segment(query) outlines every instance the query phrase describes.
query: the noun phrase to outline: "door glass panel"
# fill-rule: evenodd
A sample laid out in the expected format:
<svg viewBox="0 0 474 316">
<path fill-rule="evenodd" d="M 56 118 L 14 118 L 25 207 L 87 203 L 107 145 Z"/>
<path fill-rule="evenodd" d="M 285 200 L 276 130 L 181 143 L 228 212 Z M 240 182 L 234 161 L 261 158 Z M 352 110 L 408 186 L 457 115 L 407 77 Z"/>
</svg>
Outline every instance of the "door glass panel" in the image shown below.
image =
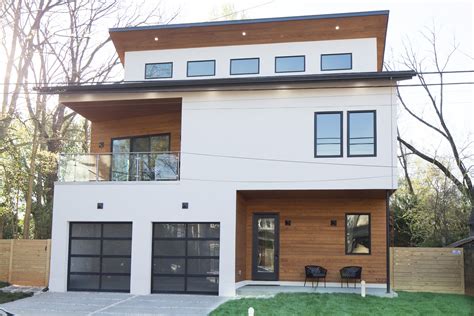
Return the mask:
<svg viewBox="0 0 474 316">
<path fill-rule="evenodd" d="M 70 263 L 70 272 L 88 272 L 93 273 L 100 272 L 100 258 L 96 257 L 72 257 Z"/>
<path fill-rule="evenodd" d="M 191 240 L 189 241 L 188 242 L 188 255 L 191 256 L 219 256 L 219 241 L 217 240 Z"/>
<path fill-rule="evenodd" d="M 71 226 L 71 237 L 100 237 L 101 235 L 101 225 L 99 224 L 91 224 L 87 223 L 83 224 L 79 224 L 75 224 Z"/>
<path fill-rule="evenodd" d="M 173 292 L 173 291 L 182 292 L 185 290 L 185 279 L 184 277 L 164 276 L 158 276 L 153 278 L 153 286 L 152 291 Z"/>
<path fill-rule="evenodd" d="M 100 255 L 100 240 L 71 240 L 71 251 L 70 251 L 72 255 Z"/>
<path fill-rule="evenodd" d="M 158 135 L 156 136 L 152 136 L 150 142 L 150 151 L 153 152 L 169 152 L 170 150 L 170 139 L 169 135 Z"/>
<path fill-rule="evenodd" d="M 153 273 L 158 274 L 184 274 L 185 272 L 185 259 L 183 258 L 155 258 L 153 261 Z"/>
<path fill-rule="evenodd" d="M 219 238 L 220 230 L 220 226 L 219 224 L 197 223 L 195 224 L 188 224 L 188 238 Z"/>
<path fill-rule="evenodd" d="M 103 255 L 117 255 L 130 256 L 131 254 L 131 240 L 103 240 Z"/>
<path fill-rule="evenodd" d="M 107 237 L 107 238 L 111 237 L 130 238 L 132 237 L 132 225 L 131 225 L 127 223 L 115 223 L 111 224 L 104 224 L 103 229 L 103 237 Z"/>
<path fill-rule="evenodd" d="M 154 243 L 154 251 L 155 255 L 164 256 L 184 256 L 185 254 L 185 241 L 177 240 L 156 240 Z"/>
<path fill-rule="evenodd" d="M 98 290 L 99 288 L 99 282 L 100 276 L 98 275 L 70 275 L 69 282 L 69 289 L 76 290 Z"/>
<path fill-rule="evenodd" d="M 218 275 L 219 273 L 219 259 L 188 259 L 188 274 L 212 275 Z"/>
<path fill-rule="evenodd" d="M 129 165 L 130 159 L 129 155 L 130 149 L 130 139 L 117 139 L 112 141 L 112 150 L 113 154 L 112 161 L 112 181 L 126 181 L 129 179 L 130 163 Z"/>
<path fill-rule="evenodd" d="M 119 275 L 103 275 L 101 280 L 102 288 L 100 289 L 107 290 L 129 291 L 130 289 L 130 277 L 129 275 L 125 276 Z"/>
<path fill-rule="evenodd" d="M 131 265 L 131 259 L 129 258 L 102 258 L 102 273 L 130 273 Z"/>
<path fill-rule="evenodd" d="M 154 237 L 157 238 L 184 238 L 186 233 L 185 224 L 176 224 L 163 223 L 159 224 L 154 224 Z"/>
<path fill-rule="evenodd" d="M 275 218 L 259 218 L 257 222 L 257 272 L 268 272 L 273 273 L 275 269 Z"/>
<path fill-rule="evenodd" d="M 190 292 L 218 292 L 219 280 L 217 277 L 188 277 L 187 280 L 187 290 Z"/>
</svg>

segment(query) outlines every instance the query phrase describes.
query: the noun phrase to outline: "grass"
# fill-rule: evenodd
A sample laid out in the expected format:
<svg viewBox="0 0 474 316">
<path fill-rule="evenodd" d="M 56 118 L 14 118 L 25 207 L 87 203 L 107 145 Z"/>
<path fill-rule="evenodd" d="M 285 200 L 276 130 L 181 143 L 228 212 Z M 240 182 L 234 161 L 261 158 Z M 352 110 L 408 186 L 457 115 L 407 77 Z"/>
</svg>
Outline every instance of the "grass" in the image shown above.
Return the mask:
<svg viewBox="0 0 474 316">
<path fill-rule="evenodd" d="M 9 293 L 1 292 L 0 290 L 0 304 L 6 303 L 9 302 L 28 297 L 30 297 L 34 294 L 30 293 Z M 0 281 L 0 288 L 2 288 L 10 285 L 8 282 Z"/>
<path fill-rule="evenodd" d="M 363 298 L 356 294 L 342 294 L 282 293 L 272 298 L 245 298 L 228 301 L 220 306 L 210 314 L 211 316 L 226 315 L 247 315 L 248 307 L 253 307 L 255 311 L 255 316 L 266 315 L 355 315 L 382 315 L 387 316 L 398 315 L 402 316 L 413 315 L 464 315 L 469 316 L 474 315 L 474 298 L 466 296 L 450 294 L 416 293 L 400 292 L 398 298 L 385 298 L 370 296 Z"/>
</svg>

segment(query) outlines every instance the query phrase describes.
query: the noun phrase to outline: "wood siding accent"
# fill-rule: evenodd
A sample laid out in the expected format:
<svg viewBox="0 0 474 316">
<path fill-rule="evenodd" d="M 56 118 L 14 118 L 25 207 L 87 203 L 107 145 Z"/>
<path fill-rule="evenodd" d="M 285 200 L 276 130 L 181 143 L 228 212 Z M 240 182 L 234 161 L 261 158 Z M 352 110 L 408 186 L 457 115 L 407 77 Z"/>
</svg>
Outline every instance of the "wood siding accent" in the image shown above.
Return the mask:
<svg viewBox="0 0 474 316">
<path fill-rule="evenodd" d="M 0 280 L 9 282 L 16 285 L 35 286 L 47 286 L 49 279 L 50 256 L 51 240 L 0 240 Z"/>
<path fill-rule="evenodd" d="M 133 117 L 128 119 L 112 120 L 108 121 L 94 122 L 91 125 L 91 153 L 107 153 L 111 152 L 111 139 L 117 138 L 133 136 L 152 135 L 166 133 L 171 133 L 171 151 L 180 152 L 181 136 L 181 110 L 178 111 L 168 112 L 157 115 L 137 117 Z M 103 148 L 99 148 L 99 142 L 104 142 Z"/>
<path fill-rule="evenodd" d="M 311 41 L 369 38 L 377 38 L 377 46 L 378 70 L 382 71 L 388 15 L 381 14 L 379 15 L 333 18 L 283 21 L 260 23 L 197 26 L 181 28 L 174 28 L 127 31 L 119 32 L 110 32 L 110 36 L 114 44 L 121 61 L 125 63 L 124 54 L 128 51 L 139 51 L 184 48 L 206 47 L 276 43 Z M 242 31 L 246 31 L 246 36 L 242 36 Z M 155 37 L 159 37 L 159 41 L 154 41 Z M 339 29 L 334 29 L 337 24 Z"/>
<path fill-rule="evenodd" d="M 247 239 L 245 238 L 236 238 L 236 259 L 235 278 L 237 282 L 245 280 L 247 270 L 245 254 L 246 254 L 247 243 Z M 246 225 L 247 219 L 246 202 L 244 198 L 241 194 L 237 194 L 236 209 L 236 233 L 237 237 L 242 236 L 246 236 Z"/>
<path fill-rule="evenodd" d="M 408 248 L 396 247 L 391 249 L 393 259 L 391 260 L 392 270 L 392 285 L 395 290 L 406 291 L 413 291 L 434 292 L 464 294 L 465 289 L 463 248 Z"/>
<path fill-rule="evenodd" d="M 252 254 L 252 214 L 266 212 L 278 213 L 280 217 L 280 281 L 304 281 L 304 265 L 320 265 L 328 269 L 327 282 L 340 282 L 339 269 L 345 266 L 358 265 L 363 267 L 363 279 L 369 283 L 386 283 L 386 243 L 385 220 L 386 209 L 384 191 L 313 191 L 315 197 L 310 197 L 310 191 L 306 191 L 305 197 L 300 197 L 301 193 L 297 193 L 291 198 L 291 191 L 273 191 L 280 193 L 284 198 L 257 198 L 256 193 L 248 194 L 253 198 L 248 198 L 244 191 L 246 215 L 245 237 L 241 225 L 242 217 L 238 215 L 236 240 L 246 239 L 245 255 L 242 251 L 242 243 L 237 246 L 236 261 L 242 266 L 240 262 L 245 256 L 246 264 L 245 280 L 251 280 Z M 371 213 L 371 255 L 345 255 L 345 217 L 345 213 Z M 337 220 L 337 226 L 333 227 L 329 224 L 332 219 Z M 285 226 L 285 220 L 291 220 L 291 226 Z"/>
</svg>

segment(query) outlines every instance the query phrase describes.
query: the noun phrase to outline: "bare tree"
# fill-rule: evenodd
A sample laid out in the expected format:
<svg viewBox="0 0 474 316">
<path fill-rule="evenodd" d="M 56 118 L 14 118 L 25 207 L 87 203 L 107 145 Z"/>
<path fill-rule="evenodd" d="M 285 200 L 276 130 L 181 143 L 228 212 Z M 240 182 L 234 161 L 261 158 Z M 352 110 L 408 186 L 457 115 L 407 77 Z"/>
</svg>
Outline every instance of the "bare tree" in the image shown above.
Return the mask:
<svg viewBox="0 0 474 316">
<path fill-rule="evenodd" d="M 438 41 L 436 29 L 434 28 L 423 34 L 424 38 L 431 46 L 430 66 L 434 66 L 437 73 L 437 85 L 431 85 L 433 79 L 428 79 L 424 73 L 425 69 L 425 64 L 427 59 L 418 57 L 414 50 L 412 45 L 406 45 L 404 54 L 402 60 L 403 65 L 413 70 L 417 73 L 417 78 L 428 101 L 430 110 L 430 117 L 415 110 L 416 106 L 406 101 L 404 95 L 401 90 L 397 87 L 397 92 L 398 98 L 404 110 L 421 125 L 429 129 L 443 141 L 447 146 L 449 154 L 453 162 L 454 168 L 450 167 L 449 162 L 439 158 L 436 152 L 428 152 L 420 146 L 410 142 L 404 135 L 398 135 L 398 140 L 402 148 L 401 152 L 403 157 L 406 157 L 405 147 L 412 154 L 437 167 L 456 187 L 469 201 L 472 209 L 469 222 L 470 228 L 470 234 L 474 236 L 474 191 L 471 171 L 473 166 L 469 164 L 469 156 L 464 152 L 470 148 L 468 146 L 462 147 L 461 142 L 453 136 L 451 127 L 448 124 L 446 118 L 446 104 L 448 103 L 445 99 L 445 77 L 444 73 L 449 65 L 451 59 L 458 49 L 459 45 L 455 42 L 452 48 L 443 59 L 440 55 L 440 50 L 438 46 Z M 406 163 L 406 159 L 402 164 Z"/>
</svg>

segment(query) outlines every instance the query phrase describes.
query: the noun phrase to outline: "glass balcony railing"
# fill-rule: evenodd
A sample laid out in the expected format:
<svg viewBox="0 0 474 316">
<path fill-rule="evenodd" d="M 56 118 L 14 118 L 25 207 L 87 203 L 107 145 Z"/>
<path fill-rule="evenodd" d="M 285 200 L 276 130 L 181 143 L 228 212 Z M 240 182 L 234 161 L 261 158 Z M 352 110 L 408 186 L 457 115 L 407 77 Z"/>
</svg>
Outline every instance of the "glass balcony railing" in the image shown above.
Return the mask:
<svg viewBox="0 0 474 316">
<path fill-rule="evenodd" d="M 158 152 L 142 153 L 133 152 L 131 153 L 115 153 L 93 154 L 62 154 L 59 159 L 58 178 L 58 182 L 121 181 L 162 181 L 179 180 L 179 172 L 180 158 L 179 153 L 173 152 Z"/>
</svg>

